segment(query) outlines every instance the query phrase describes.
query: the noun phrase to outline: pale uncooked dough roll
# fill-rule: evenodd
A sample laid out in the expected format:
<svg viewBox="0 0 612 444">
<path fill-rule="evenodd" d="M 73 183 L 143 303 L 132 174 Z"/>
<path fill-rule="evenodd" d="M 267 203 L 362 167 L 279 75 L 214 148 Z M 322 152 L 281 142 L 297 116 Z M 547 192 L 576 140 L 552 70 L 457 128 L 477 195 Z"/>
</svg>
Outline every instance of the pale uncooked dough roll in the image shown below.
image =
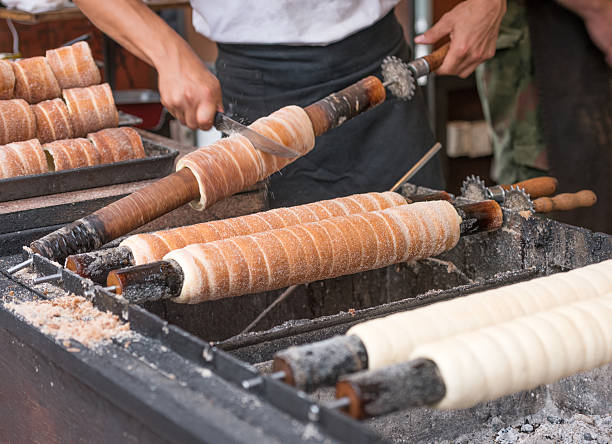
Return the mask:
<svg viewBox="0 0 612 444">
<path fill-rule="evenodd" d="M 446 396 L 437 404 L 437 408 L 448 409 L 468 408 L 482 402 L 520 391 L 532 389 L 540 385 L 554 382 L 564 377 L 598 367 L 612 361 L 612 293 L 601 297 L 575 302 L 474 331 L 460 334 L 419 346 L 410 354 L 410 359 L 423 358 L 430 359 L 436 363 L 446 386 Z"/>
<path fill-rule="evenodd" d="M 381 210 L 338 217 L 211 242 L 190 245 L 166 254 L 163 260 L 174 260 L 181 266 L 184 276 L 181 294 L 172 301 L 184 303 L 195 303 L 208 300 L 276 289 L 292 285 L 320 280 L 382 267 L 403 261 L 436 255 L 454 246 L 459 240 L 461 219 L 452 205 L 445 201 L 436 201 L 397 206 Z M 419 243 L 418 248 L 414 248 L 414 243 Z"/>
<path fill-rule="evenodd" d="M 183 157 L 177 164 L 177 169 L 189 168 L 197 179 L 200 191 L 200 200 L 191 204 L 197 209 L 203 209 L 269 176 L 295 159 L 281 158 L 256 150 L 245 137 L 234 135 L 199 149 Z M 301 107 L 289 106 L 273 112 L 270 116 L 259 119 L 251 125 L 253 129 L 285 145 L 293 148 L 303 155 L 310 151 L 314 146 L 314 132 L 309 117 Z"/>
<path fill-rule="evenodd" d="M 118 114 L 110 87 L 107 83 L 99 85 L 95 85 L 84 88 L 76 88 L 68 89 L 63 91 L 63 97 L 67 105 L 70 114 L 73 132 L 74 137 L 83 137 L 90 133 L 106 128 L 118 127 Z"/>
<path fill-rule="evenodd" d="M 33 111 L 26 101 L 22 99 L 15 99 L 11 100 L 0 100 L 0 145 L 20 141 L 29 140 L 36 137 L 36 117 Z"/>
<path fill-rule="evenodd" d="M 11 62 L 4 60 L 0 59 L 0 100 L 4 100 L 13 99 L 14 95 L 15 78 Z"/>
<path fill-rule="evenodd" d="M 119 245 L 127 247 L 131 250 L 135 266 L 159 260 L 170 251 L 181 248 L 194 243 L 205 243 L 239 235 L 246 235 L 268 230 L 281 228 L 302 223 L 314 222 L 325 219 L 339 216 L 384 209 L 394 206 L 404 205 L 408 202 L 401 195 L 392 192 L 360 194 L 293 207 L 275 209 L 265 212 L 228 219 L 208 222 L 151 233 L 137 234 L 127 238 Z"/>
<path fill-rule="evenodd" d="M 45 143 L 57 140 L 72 138 L 72 127 L 67 107 L 63 100 L 58 98 L 56 99 L 44 101 L 32 106 L 32 109 L 36 117 L 37 137 L 41 143 Z"/>
<path fill-rule="evenodd" d="M 93 133 L 88 134 L 87 137 L 93 144 L 102 159 L 102 163 L 110 163 L 133 159 L 144 158 L 146 156 L 140 135 L 133 128 L 125 127 L 119 128 L 109 128 Z"/>
<path fill-rule="evenodd" d="M 43 148 L 47 154 L 50 171 L 60 171 L 64 170 L 97 165 L 101 164 L 101 157 L 91 142 L 87 139 L 81 138 L 73 139 L 61 140 L 45 144 Z"/>
<path fill-rule="evenodd" d="M 372 370 L 409 360 L 413 350 L 419 345 L 468 331 L 474 330 L 576 301 L 595 298 L 612 291 L 612 259 L 604 262 L 573 270 L 474 294 L 373 320 L 359 324 L 348 330 L 347 335 L 356 335 L 361 339 L 368 353 L 368 368 Z"/>
<path fill-rule="evenodd" d="M 11 143 L 6 145 L 0 146 L 0 178 L 6 178 L 27 175 L 40 174 L 48 171 L 47 162 L 42 147 L 37 139 L 33 139 L 28 141 Z"/>
<path fill-rule="evenodd" d="M 61 88 L 66 89 L 80 87 L 85 87 L 101 83 L 101 77 L 100 72 L 96 65 L 92 55 L 88 42 L 79 42 L 72 45 L 46 51 L 46 58 Z"/>
<path fill-rule="evenodd" d="M 60 97 L 61 90 L 57 81 L 49 65 L 44 57 L 33 57 L 16 61 L 11 64 L 15 77 L 15 82 L 14 97 L 23 99 L 32 105 L 41 101 Z"/>
</svg>

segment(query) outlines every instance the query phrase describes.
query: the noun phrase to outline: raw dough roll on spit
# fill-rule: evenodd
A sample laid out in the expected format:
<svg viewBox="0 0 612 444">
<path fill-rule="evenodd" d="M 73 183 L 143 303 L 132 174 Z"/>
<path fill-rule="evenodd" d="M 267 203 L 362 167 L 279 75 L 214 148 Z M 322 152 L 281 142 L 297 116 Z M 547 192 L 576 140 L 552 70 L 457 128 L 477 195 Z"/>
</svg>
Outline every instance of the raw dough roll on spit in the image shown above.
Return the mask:
<svg viewBox="0 0 612 444">
<path fill-rule="evenodd" d="M 101 83 L 101 76 L 93 58 L 88 42 L 79 42 L 72 45 L 51 50 L 46 50 L 46 58 L 58 82 L 61 89 L 66 89 L 80 87 L 85 87 Z"/>
<path fill-rule="evenodd" d="M 58 82 L 45 58 L 41 56 L 19 60 L 11 64 L 15 75 L 15 82 L 14 97 L 26 100 L 29 104 L 34 104 L 41 101 L 60 97 L 61 91 Z"/>
<path fill-rule="evenodd" d="M 592 299 L 612 291 L 612 259 L 564 273 L 560 273 L 487 291 L 376 319 L 356 325 L 347 331 L 346 335 L 356 335 L 364 345 L 368 355 L 368 369 L 372 370 L 410 360 L 414 349 L 420 345 L 468 331 L 474 330 L 580 300 Z"/>
<path fill-rule="evenodd" d="M 50 171 L 60 171 L 64 170 L 97 165 L 101 164 L 101 157 L 89 139 L 81 138 L 74 139 L 60 140 L 43 145 L 47 159 Z"/>
<path fill-rule="evenodd" d="M 14 96 L 15 76 L 10 62 L 0 59 L 0 100 L 5 100 L 12 99 Z"/>
<path fill-rule="evenodd" d="M 106 128 L 118 127 L 118 114 L 110 87 L 107 83 L 96 85 L 84 88 L 78 88 L 68 89 L 63 91 L 63 97 L 67 105 L 71 120 L 74 137 L 83 137 L 90 133 Z"/>
<path fill-rule="evenodd" d="M 407 204 L 406 199 L 394 192 L 360 194 L 293 207 L 275 209 L 265 212 L 228 219 L 209 222 L 152 233 L 138 234 L 128 237 L 119 245 L 130 248 L 134 261 L 132 265 L 139 265 L 160 260 L 169 252 L 191 244 L 211 242 L 231 237 L 253 234 L 259 232 L 341 216 L 384 209 L 395 206 Z"/>
<path fill-rule="evenodd" d="M 58 98 L 52 100 L 44 101 L 32 106 L 32 109 L 36 117 L 37 137 L 41 143 L 45 143 L 57 140 L 72 138 L 72 128 L 67 107 L 63 100 Z"/>
<path fill-rule="evenodd" d="M 275 156 L 256 150 L 244 136 L 234 135 L 184 156 L 177 164 L 177 169 L 189 168 L 197 179 L 200 191 L 200 200 L 192 205 L 197 209 L 203 209 L 218 201 L 262 180 L 294 160 Z M 297 106 L 286 106 L 266 117 L 262 117 L 253 123 L 250 128 L 284 145 L 294 148 L 303 155 L 310 151 L 314 146 L 314 134 L 311 121 L 305 111 Z"/>
<path fill-rule="evenodd" d="M 36 117 L 34 112 L 28 104 L 22 99 L 15 99 L 11 100 L 0 100 L 0 146 L 4 144 L 32 139 L 36 137 Z"/>
<path fill-rule="evenodd" d="M 181 294 L 172 301 L 183 303 L 196 303 L 208 300 L 276 289 L 296 284 L 316 281 L 378 268 L 400 262 L 433 256 L 454 247 L 459 240 L 461 219 L 452 205 L 445 201 L 437 201 L 398 206 L 383 210 L 340 217 L 202 244 L 195 244 L 169 253 L 163 259 L 177 261 L 184 275 Z"/>
<path fill-rule="evenodd" d="M 93 144 L 101 159 L 101 163 L 110 163 L 133 159 L 144 158 L 146 156 L 140 135 L 132 128 L 125 127 L 120 128 L 111 128 L 88 134 L 87 137 Z"/>
<path fill-rule="evenodd" d="M 564 377 L 600 366 L 612 360 L 612 293 L 601 297 L 575 302 L 474 331 L 460 334 L 419 346 L 410 354 L 410 359 L 423 358 L 432 360 L 437 366 L 445 383 L 446 395 L 435 407 L 445 409 L 467 408 L 482 402 L 520 391 L 532 389 L 540 385 L 554 382 Z"/>
<path fill-rule="evenodd" d="M 6 145 L 0 146 L 0 178 L 5 178 L 43 173 L 48 171 L 47 162 L 42 147 L 37 139 L 33 139 L 28 141 L 11 143 Z"/>
</svg>

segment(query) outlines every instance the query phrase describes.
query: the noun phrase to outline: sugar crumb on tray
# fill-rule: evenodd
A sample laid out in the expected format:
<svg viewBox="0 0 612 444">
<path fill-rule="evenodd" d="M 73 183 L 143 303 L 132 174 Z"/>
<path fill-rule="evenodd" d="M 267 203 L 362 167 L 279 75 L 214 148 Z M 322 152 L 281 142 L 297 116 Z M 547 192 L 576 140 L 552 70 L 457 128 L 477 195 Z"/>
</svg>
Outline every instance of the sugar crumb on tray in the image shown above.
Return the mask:
<svg viewBox="0 0 612 444">
<path fill-rule="evenodd" d="M 9 302 L 5 306 L 23 318 L 29 323 L 39 328 L 43 333 L 51 335 L 66 346 L 71 339 L 79 342 L 88 347 L 94 346 L 115 339 L 124 338 L 131 333 L 128 323 L 122 322 L 118 316 L 95 308 L 92 303 L 82 296 L 67 295 L 48 300 L 42 300 L 23 302 Z"/>
</svg>

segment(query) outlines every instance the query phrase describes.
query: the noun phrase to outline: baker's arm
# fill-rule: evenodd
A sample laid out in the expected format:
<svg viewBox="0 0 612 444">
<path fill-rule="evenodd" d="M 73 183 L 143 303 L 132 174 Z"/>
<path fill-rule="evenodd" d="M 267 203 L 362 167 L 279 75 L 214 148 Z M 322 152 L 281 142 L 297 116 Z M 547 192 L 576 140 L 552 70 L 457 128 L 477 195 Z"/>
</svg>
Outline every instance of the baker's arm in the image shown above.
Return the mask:
<svg viewBox="0 0 612 444">
<path fill-rule="evenodd" d="M 169 112 L 190 128 L 208 129 L 212 126 L 215 112 L 222 109 L 221 89 L 217 79 L 205 66 L 186 41 L 140 0 L 74 0 L 78 7 L 96 26 L 124 47 L 157 70 L 159 79 L 158 84 L 162 102 Z"/>
<path fill-rule="evenodd" d="M 557 2 L 575 13 L 583 19 L 591 38 L 604 54 L 608 65 L 612 66 L 612 0 L 557 0 Z"/>
<path fill-rule="evenodd" d="M 444 62 L 436 72 L 445 75 L 457 75 L 464 78 L 470 75 L 480 63 L 492 57 L 495 53 L 497 37 L 502 18 L 506 11 L 506 0 L 465 0 L 443 15 L 437 23 L 425 33 L 414 39 L 417 44 L 433 44 L 448 36 L 450 40 L 450 48 Z"/>
</svg>

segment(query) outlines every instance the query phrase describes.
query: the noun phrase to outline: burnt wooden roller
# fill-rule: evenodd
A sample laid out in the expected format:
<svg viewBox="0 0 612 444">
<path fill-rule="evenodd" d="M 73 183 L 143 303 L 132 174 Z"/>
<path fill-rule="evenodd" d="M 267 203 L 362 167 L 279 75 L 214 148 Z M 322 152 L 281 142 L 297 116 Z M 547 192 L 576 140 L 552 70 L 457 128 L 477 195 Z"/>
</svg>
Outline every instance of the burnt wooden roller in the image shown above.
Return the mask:
<svg viewBox="0 0 612 444">
<path fill-rule="evenodd" d="M 592 190 L 583 190 L 576 193 L 565 193 L 550 197 L 542 197 L 538 198 L 533 201 L 535 211 L 539 213 L 545 213 L 555 211 L 567 211 L 583 207 L 592 207 L 597 201 L 597 196 Z"/>
<path fill-rule="evenodd" d="M 346 335 L 342 336 L 335 336 L 326 340 L 298 346 L 290 347 L 277 353 L 274 357 L 273 372 L 284 372 L 285 376 L 283 380 L 288 384 L 309 392 L 321 386 L 329 386 L 336 383 L 340 375 L 352 374 L 368 369 L 368 358 L 367 351 L 360 338 L 354 335 Z"/>
<path fill-rule="evenodd" d="M 32 251 L 62 263 L 68 255 L 91 251 L 114 239 L 127 233 L 172 210 L 189 202 L 196 201 L 201 203 L 204 199 L 207 208 L 214 201 L 201 198 L 201 186 L 196 175 L 187 167 L 160 180 L 95 212 L 32 243 Z M 364 79 L 303 109 L 310 121 L 316 137 L 363 112 L 385 101 L 385 90 L 379 79 L 372 76 Z M 207 163 L 207 168 L 211 171 L 222 171 L 227 164 L 234 167 L 240 154 L 243 158 L 255 155 L 246 148 L 234 147 L 226 147 L 220 154 L 211 149 L 202 161 Z M 240 169 L 228 180 L 221 174 L 209 175 L 203 178 L 209 180 L 208 185 L 217 200 L 232 195 L 234 189 L 229 182 L 239 177 L 243 180 L 262 180 L 249 171 Z M 256 156 L 267 157 L 261 161 L 270 164 L 268 157 L 274 157 L 257 152 Z M 237 135 L 237 145 L 243 144 L 246 139 Z M 300 145 L 302 141 L 293 141 Z M 279 142 L 288 143 L 284 139 Z"/>
<path fill-rule="evenodd" d="M 140 265 L 162 259 L 165 254 L 172 250 L 184 247 L 190 244 L 213 241 L 237 235 L 244 235 L 316 220 L 343 215 L 376 210 L 408 203 L 441 200 L 451 201 L 451 196 L 444 191 L 423 195 L 416 195 L 405 198 L 395 193 L 368 193 L 340 198 L 294 207 L 284 208 L 218 221 L 214 221 L 147 234 L 138 234 L 127 238 L 120 246 L 69 256 L 66 260 L 66 268 L 97 283 L 106 284 L 107 276 L 110 271 L 136 265 Z M 147 246 L 147 251 L 143 252 L 140 243 Z M 134 249 L 139 249 L 138 258 L 134 254 Z M 261 218 L 266 220 L 267 224 L 261 225 Z M 307 217 L 299 217 L 300 213 Z M 299 218 L 294 217 L 295 212 Z M 232 229 L 228 230 L 229 225 Z"/>
<path fill-rule="evenodd" d="M 376 76 L 369 76 L 352 85 L 317 102 L 305 108 L 305 110 L 309 117 L 312 123 L 315 135 L 318 136 L 338 126 L 361 113 L 378 105 L 385 101 L 386 95 L 385 89 L 381 81 Z"/>
<path fill-rule="evenodd" d="M 457 210 L 446 202 L 417 203 L 389 208 L 383 210 L 340 217 L 202 244 L 196 244 L 168 253 L 162 261 L 113 271 L 108 274 L 107 285 L 116 287 L 116 292 L 132 302 L 140 302 L 163 299 L 170 299 L 180 303 L 196 303 L 221 298 L 266 291 L 383 267 L 395 263 L 437 255 L 454 247 L 463 229 L 465 234 L 491 230 L 500 226 L 502 221 L 501 210 L 497 202 L 487 201 L 462 206 Z M 459 213 L 470 223 L 463 225 Z M 208 271 L 202 275 L 202 266 Z"/>
<path fill-rule="evenodd" d="M 435 362 L 419 358 L 414 360 L 388 367 L 375 371 L 362 371 L 340 379 L 336 385 L 336 398 L 347 398 L 348 404 L 343 410 L 351 416 L 357 419 L 364 419 L 381 415 L 406 408 L 434 405 L 444 398 L 446 391 L 445 383 Z"/>
<path fill-rule="evenodd" d="M 33 242 L 30 246 L 34 252 L 51 259 L 63 263 L 66 257 L 72 254 L 90 251 L 98 249 L 103 245 L 190 201 L 198 198 L 199 194 L 198 185 L 189 169 L 182 169 L 119 200 L 44 237 Z"/>
</svg>

